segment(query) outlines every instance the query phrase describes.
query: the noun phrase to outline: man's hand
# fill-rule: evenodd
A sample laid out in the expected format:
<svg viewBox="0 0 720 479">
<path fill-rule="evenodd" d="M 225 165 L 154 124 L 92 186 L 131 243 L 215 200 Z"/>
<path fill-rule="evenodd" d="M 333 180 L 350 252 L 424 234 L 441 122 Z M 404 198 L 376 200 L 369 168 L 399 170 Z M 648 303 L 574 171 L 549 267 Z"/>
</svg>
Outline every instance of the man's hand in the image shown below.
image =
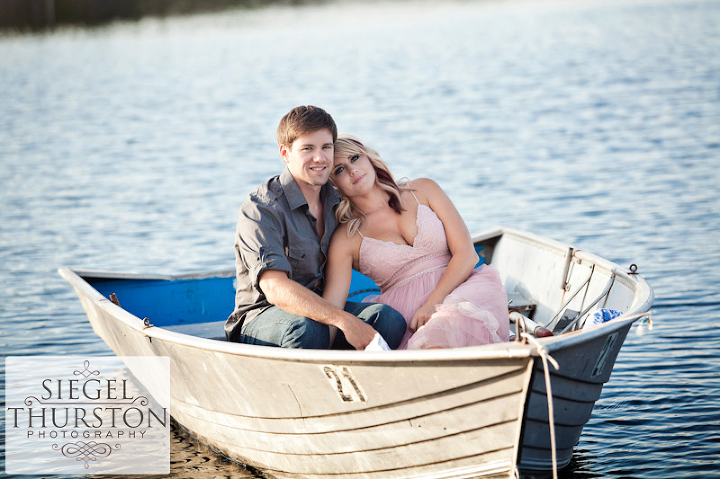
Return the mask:
<svg viewBox="0 0 720 479">
<path fill-rule="evenodd" d="M 350 314 L 343 311 L 346 316 L 338 327 L 343 333 L 348 343 L 358 350 L 364 350 L 370 343 L 373 339 L 377 331 L 369 325 L 358 318 Z"/>
</svg>

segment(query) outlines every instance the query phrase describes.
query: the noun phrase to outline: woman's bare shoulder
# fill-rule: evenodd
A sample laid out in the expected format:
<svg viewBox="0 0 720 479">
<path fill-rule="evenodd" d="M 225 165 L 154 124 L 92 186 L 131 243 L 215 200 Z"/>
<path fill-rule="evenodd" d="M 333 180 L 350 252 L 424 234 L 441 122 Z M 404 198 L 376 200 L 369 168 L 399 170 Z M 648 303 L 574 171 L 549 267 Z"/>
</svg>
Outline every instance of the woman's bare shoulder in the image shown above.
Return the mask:
<svg viewBox="0 0 720 479">
<path fill-rule="evenodd" d="M 440 192 L 442 191 L 439 185 L 432 179 L 423 177 L 410 180 L 407 183 L 408 188 L 413 192 L 420 202 L 427 204 L 431 198 L 436 196 Z"/>
<path fill-rule="evenodd" d="M 352 251 L 358 248 L 360 244 L 361 238 L 357 232 L 351 236 L 349 233 L 349 226 L 346 222 L 345 224 L 340 224 L 335 230 L 331 238 L 331 246 L 343 250 L 348 250 Z"/>
</svg>

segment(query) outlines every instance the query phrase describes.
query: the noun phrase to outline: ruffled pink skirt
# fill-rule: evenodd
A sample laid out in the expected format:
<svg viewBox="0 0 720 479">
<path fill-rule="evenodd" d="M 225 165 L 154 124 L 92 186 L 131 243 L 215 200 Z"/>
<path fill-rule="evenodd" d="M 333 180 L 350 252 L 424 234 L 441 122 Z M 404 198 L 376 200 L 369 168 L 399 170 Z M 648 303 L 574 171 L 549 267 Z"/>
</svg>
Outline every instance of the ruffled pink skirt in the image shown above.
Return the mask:
<svg viewBox="0 0 720 479">
<path fill-rule="evenodd" d="M 509 319 L 507 297 L 496 267 L 489 265 L 484 265 L 473 271 L 466 281 L 460 285 L 446 297 L 442 304 L 438 305 L 430 320 L 414 333 L 408 329 L 398 349 L 456 348 L 509 341 Z M 408 325 L 417 310 L 423 305 L 442 277 L 444 268 L 423 274 L 404 284 L 400 284 L 379 295 L 366 297 L 364 301 L 383 303 L 393 307 L 403 315 Z"/>
</svg>

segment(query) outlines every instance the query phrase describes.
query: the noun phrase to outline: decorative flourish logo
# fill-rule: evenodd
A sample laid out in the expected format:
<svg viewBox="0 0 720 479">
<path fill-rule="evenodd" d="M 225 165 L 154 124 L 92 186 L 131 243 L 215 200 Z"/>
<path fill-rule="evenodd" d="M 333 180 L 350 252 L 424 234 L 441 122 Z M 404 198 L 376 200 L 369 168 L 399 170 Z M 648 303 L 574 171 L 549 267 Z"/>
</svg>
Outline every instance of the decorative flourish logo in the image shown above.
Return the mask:
<svg viewBox="0 0 720 479">
<path fill-rule="evenodd" d="M 75 370 L 74 369 L 73 374 L 77 376 L 80 375 L 84 376 L 86 378 L 92 375 L 100 375 L 100 370 L 90 371 L 89 368 L 90 363 L 89 360 L 85 360 L 84 363 L 84 370 L 82 371 Z"/>
<path fill-rule="evenodd" d="M 84 467 L 88 470 L 90 461 L 97 461 L 96 456 L 103 457 L 108 457 L 111 453 L 113 449 L 110 445 L 103 443 L 98 443 L 94 441 L 86 442 L 78 441 L 74 443 L 67 443 L 61 447 L 56 444 L 51 445 L 54 450 L 60 450 L 65 457 L 72 458 L 76 458 L 77 461 L 84 461 L 85 463 Z M 119 450 L 122 446 L 119 444 L 115 444 L 115 450 Z"/>
<path fill-rule="evenodd" d="M 153 357 L 100 357 L 96 358 L 31 356 L 6 358 L 6 472 L 13 474 L 78 474 L 91 468 L 93 474 L 165 474 L 169 472 L 169 359 Z M 25 460 L 28 456 L 35 459 L 31 465 Z"/>
</svg>

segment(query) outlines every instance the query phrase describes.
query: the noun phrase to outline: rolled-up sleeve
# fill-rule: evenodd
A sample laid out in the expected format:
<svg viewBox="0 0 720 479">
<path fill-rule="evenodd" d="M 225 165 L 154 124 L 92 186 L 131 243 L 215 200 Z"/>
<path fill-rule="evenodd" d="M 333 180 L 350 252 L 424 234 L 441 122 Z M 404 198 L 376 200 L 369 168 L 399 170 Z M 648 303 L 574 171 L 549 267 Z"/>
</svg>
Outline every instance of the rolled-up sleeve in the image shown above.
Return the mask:
<svg viewBox="0 0 720 479">
<path fill-rule="evenodd" d="M 291 274 L 292 269 L 285 250 L 286 237 L 285 224 L 282 217 L 282 213 L 271 206 L 255 201 L 252 197 L 241 206 L 236 233 L 236 260 L 239 270 L 245 268 L 254 288 L 259 291 L 259 278 L 265 270 L 280 270 Z"/>
</svg>

